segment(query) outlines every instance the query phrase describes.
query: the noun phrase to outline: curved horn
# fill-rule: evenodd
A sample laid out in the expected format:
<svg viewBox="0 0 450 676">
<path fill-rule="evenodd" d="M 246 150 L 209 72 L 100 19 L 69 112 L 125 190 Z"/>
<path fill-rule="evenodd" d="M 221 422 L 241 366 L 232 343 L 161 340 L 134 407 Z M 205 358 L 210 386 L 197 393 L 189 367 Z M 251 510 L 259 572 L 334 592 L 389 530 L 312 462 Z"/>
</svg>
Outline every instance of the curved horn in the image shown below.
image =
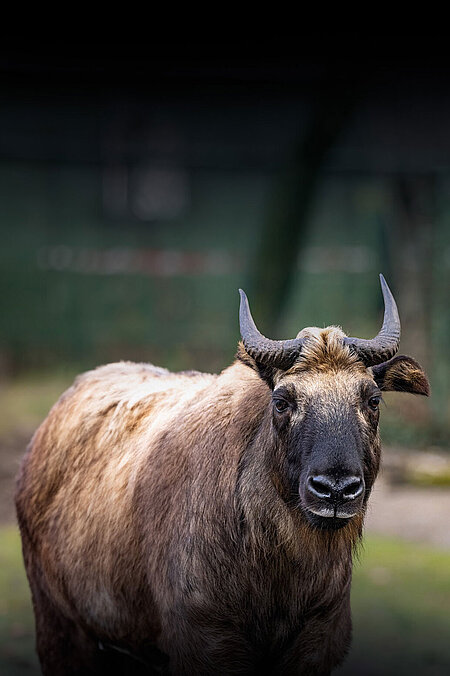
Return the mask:
<svg viewBox="0 0 450 676">
<path fill-rule="evenodd" d="M 240 308 L 239 315 L 241 336 L 247 353 L 256 360 L 267 366 L 273 366 L 284 370 L 288 369 L 299 355 L 304 340 L 298 338 L 291 340 L 279 341 L 267 339 L 258 330 L 253 319 L 251 314 L 247 297 L 244 291 L 239 288 L 240 298 Z"/>
<path fill-rule="evenodd" d="M 356 353 L 366 366 L 372 366 L 388 360 L 394 356 L 397 351 L 399 346 L 401 329 L 397 306 L 393 296 L 382 274 L 380 274 L 380 279 L 385 307 L 383 324 L 381 329 L 377 336 L 371 340 L 367 340 L 351 337 L 344 337 L 344 343 L 353 348 Z"/>
</svg>

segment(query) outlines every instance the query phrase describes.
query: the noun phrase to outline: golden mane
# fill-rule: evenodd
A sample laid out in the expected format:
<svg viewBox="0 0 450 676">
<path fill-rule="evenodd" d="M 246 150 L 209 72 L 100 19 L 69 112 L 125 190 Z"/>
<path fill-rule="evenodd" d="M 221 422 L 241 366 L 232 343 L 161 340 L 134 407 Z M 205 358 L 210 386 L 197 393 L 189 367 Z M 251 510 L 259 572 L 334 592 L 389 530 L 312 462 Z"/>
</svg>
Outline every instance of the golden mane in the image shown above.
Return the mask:
<svg viewBox="0 0 450 676">
<path fill-rule="evenodd" d="M 364 372 L 365 367 L 351 348 L 343 343 L 343 339 L 345 334 L 340 327 L 330 326 L 322 329 L 315 327 L 307 327 L 300 332 L 297 336 L 305 339 L 300 356 L 293 366 L 285 373 L 290 374 L 295 374 L 296 372 L 313 369 L 320 371 L 353 369 L 357 368 Z"/>
</svg>

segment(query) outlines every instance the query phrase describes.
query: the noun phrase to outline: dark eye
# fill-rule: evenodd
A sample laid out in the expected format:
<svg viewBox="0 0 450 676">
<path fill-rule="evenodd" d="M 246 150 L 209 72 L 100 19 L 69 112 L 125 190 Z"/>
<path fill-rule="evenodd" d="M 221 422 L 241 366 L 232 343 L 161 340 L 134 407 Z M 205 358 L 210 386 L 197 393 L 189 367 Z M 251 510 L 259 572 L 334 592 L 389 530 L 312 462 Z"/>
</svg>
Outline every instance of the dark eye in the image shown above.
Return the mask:
<svg viewBox="0 0 450 676">
<path fill-rule="evenodd" d="M 282 399 L 275 399 L 274 402 L 274 406 L 276 410 L 278 413 L 282 413 L 286 411 L 289 407 L 289 406 L 288 402 Z"/>
<path fill-rule="evenodd" d="M 379 396 L 374 396 L 370 398 L 368 402 L 369 407 L 374 411 L 375 411 L 378 409 L 381 399 L 381 397 Z"/>
</svg>

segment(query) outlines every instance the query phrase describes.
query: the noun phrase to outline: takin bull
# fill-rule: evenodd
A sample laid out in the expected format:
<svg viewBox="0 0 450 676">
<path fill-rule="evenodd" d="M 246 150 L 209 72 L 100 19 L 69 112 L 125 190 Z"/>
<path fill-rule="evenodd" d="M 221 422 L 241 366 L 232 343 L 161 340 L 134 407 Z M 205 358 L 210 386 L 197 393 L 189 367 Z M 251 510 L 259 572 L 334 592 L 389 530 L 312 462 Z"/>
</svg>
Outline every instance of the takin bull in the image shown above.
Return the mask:
<svg viewBox="0 0 450 676">
<path fill-rule="evenodd" d="M 260 334 L 253 321 L 245 294 L 241 291 L 240 323 L 242 338 L 235 362 L 218 376 L 194 372 L 173 373 L 150 365 L 121 362 L 104 366 L 80 376 L 55 405 L 32 439 L 18 478 L 16 504 L 36 620 L 37 648 L 44 675 L 132 674 L 223 675 L 252 674 L 326 674 L 343 659 L 349 647 L 351 633 L 350 592 L 353 552 L 362 532 L 365 509 L 380 464 L 379 407 L 383 391 L 393 390 L 428 395 L 430 386 L 420 365 L 410 357 L 396 355 L 401 335 L 395 300 L 381 275 L 385 309 L 382 329 L 372 341 L 348 337 L 337 327 L 303 329 L 294 340 L 272 341 Z"/>
</svg>

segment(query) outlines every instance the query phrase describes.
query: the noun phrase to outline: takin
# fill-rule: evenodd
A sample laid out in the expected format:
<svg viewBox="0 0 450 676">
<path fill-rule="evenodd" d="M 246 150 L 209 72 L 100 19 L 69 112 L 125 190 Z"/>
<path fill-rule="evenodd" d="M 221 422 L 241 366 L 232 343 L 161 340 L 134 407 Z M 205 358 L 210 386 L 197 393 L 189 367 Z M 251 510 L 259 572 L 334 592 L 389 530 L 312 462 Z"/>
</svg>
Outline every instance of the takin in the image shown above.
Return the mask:
<svg viewBox="0 0 450 676">
<path fill-rule="evenodd" d="M 362 533 L 365 509 L 380 464 L 379 407 L 383 392 L 391 390 L 429 395 L 429 382 L 420 365 L 409 356 L 395 356 L 401 339 L 397 306 L 384 278 L 380 275 L 385 307 L 382 329 L 373 340 L 347 337 L 339 327 L 305 328 L 293 340 L 271 341 L 257 331 L 245 294 L 241 290 L 240 325 L 242 338 L 235 362 L 219 375 L 190 372 L 173 373 L 151 365 L 120 362 L 82 374 L 57 402 L 30 442 L 17 482 L 16 505 L 36 621 L 37 650 L 45 676 L 107 674 L 170 674 L 178 676 L 327 674 L 344 659 L 351 639 L 350 589 L 353 553 Z"/>
</svg>

